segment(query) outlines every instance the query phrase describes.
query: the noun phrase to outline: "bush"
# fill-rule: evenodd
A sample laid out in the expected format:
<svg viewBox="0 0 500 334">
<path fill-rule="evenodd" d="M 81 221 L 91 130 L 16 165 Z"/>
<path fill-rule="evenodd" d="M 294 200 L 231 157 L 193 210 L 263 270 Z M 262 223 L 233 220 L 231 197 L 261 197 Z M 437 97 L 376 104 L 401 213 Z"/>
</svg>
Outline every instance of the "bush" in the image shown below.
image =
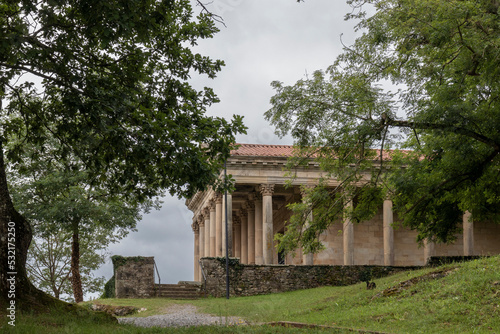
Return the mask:
<svg viewBox="0 0 500 334">
<path fill-rule="evenodd" d="M 111 298 L 115 298 L 115 277 L 114 274 L 106 284 L 105 284 L 103 293 L 100 298 L 102 299 Z"/>
</svg>

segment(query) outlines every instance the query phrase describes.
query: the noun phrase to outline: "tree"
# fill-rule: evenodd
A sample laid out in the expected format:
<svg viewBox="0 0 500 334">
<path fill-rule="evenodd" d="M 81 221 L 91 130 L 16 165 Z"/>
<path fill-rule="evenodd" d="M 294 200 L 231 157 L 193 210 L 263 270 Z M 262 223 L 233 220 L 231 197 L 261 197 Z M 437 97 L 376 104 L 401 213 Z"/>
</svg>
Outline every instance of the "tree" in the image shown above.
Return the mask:
<svg viewBox="0 0 500 334">
<path fill-rule="evenodd" d="M 74 293 L 71 282 L 71 257 L 72 253 L 71 248 L 71 233 L 60 232 L 56 234 L 47 234 L 43 236 L 34 237 L 29 248 L 27 264 L 27 273 L 30 280 L 36 287 L 56 298 L 68 301 L 74 301 Z M 104 284 L 104 277 L 94 277 L 92 271 L 98 269 L 105 261 L 105 253 L 103 247 L 102 241 L 107 242 L 107 235 L 100 233 L 92 233 L 92 236 L 88 235 L 81 235 L 80 248 L 79 271 L 81 274 L 82 279 L 81 285 L 83 294 L 102 291 Z"/>
<path fill-rule="evenodd" d="M 58 149 L 57 142 L 51 144 L 48 142 L 43 150 L 39 147 L 25 145 L 24 152 L 21 161 L 10 165 L 8 173 L 13 201 L 17 210 L 30 221 L 36 237 L 43 242 L 31 246 L 31 258 L 28 258 L 28 275 L 36 278 L 43 285 L 48 281 L 56 298 L 61 288 L 66 288 L 66 281 L 70 280 L 75 303 L 83 301 L 82 280 L 90 281 L 80 274 L 81 269 L 87 276 L 92 269 L 97 269 L 105 260 L 99 253 L 106 249 L 109 244 L 117 241 L 127 235 L 129 230 L 135 229 L 136 224 L 142 217 L 142 212 L 148 212 L 153 206 L 158 208 L 160 203 L 150 200 L 140 201 L 131 194 L 112 193 L 105 187 L 93 184 L 75 156 L 68 160 L 73 168 L 69 168 L 67 161 L 56 161 L 51 158 Z M 69 271 L 66 271 L 66 261 L 69 257 Z M 40 245 L 48 246 L 47 250 L 41 249 Z M 84 257 L 84 261 L 80 264 L 80 257 Z M 65 239 L 66 235 L 70 237 L 71 241 Z M 56 275 L 56 267 L 61 267 Z M 59 282 L 56 289 L 55 281 Z"/>
<path fill-rule="evenodd" d="M 500 67 L 499 2 L 491 0 L 350 0 L 354 9 L 346 19 L 359 19 L 358 30 L 363 33 L 352 46 L 345 46 L 344 51 L 326 71 L 319 71 L 292 86 L 277 82 L 272 84 L 276 92 L 266 117 L 277 129 L 278 135 L 292 133 L 300 152 L 290 165 L 301 163 L 301 157 L 317 157 L 327 177 L 336 177 L 343 183 L 335 190 L 327 189 L 323 182 L 307 196 L 312 206 L 297 205 L 293 207 L 297 215 L 291 220 L 289 236 L 282 237 L 282 248 L 292 249 L 302 242 L 307 251 L 316 251 L 321 247 L 317 238 L 333 221 L 348 213 L 356 222 L 373 215 L 385 195 L 391 197 L 402 224 L 418 231 L 418 240 L 451 241 L 460 229 L 459 221 L 466 210 L 478 220 L 500 221 L 500 157 Z M 315 222 L 302 234 L 302 229 L 307 211 L 313 209 Z M 356 203 L 353 209 L 344 205 L 352 200 Z"/>
<path fill-rule="evenodd" d="M 27 250 L 32 237 L 31 225 L 16 211 L 10 198 L 5 170 L 4 149 L 9 141 L 17 143 L 5 152 L 10 162 L 17 162 L 21 159 L 26 143 L 34 143 L 43 149 L 49 140 L 57 140 L 60 144 L 51 159 L 66 162 L 70 169 L 79 169 L 71 164 L 71 157 L 77 157 L 92 184 L 105 187 L 112 193 L 132 194 L 140 201 L 152 198 L 164 189 L 179 196 L 188 196 L 216 181 L 218 173 L 229 154 L 235 135 L 245 131 L 241 117 L 235 116 L 231 122 L 204 114 L 207 107 L 219 100 L 211 89 L 194 90 L 187 81 L 195 73 L 214 78 L 224 63 L 190 51 L 199 38 L 211 38 L 217 30 L 210 14 L 203 11 L 195 20 L 188 0 L 87 1 L 65 0 L 42 0 L 38 1 L 14 0 L 0 3 L 0 95 L 2 104 L 0 108 L 0 237 L 0 305 L 14 302 L 17 308 L 31 309 L 35 305 L 57 302 L 34 288 L 27 278 L 25 267 Z M 32 75 L 42 82 L 39 86 L 34 85 Z M 15 300 L 10 297 L 15 289 Z"/>
</svg>

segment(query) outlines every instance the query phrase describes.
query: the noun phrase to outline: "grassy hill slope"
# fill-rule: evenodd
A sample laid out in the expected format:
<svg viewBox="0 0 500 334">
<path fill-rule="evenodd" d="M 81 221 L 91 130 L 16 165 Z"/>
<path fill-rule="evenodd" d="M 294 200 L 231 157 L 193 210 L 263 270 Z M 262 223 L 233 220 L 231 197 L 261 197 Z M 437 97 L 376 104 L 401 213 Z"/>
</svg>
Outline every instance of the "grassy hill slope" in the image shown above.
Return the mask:
<svg viewBox="0 0 500 334">
<path fill-rule="evenodd" d="M 283 320 L 317 324 L 384 331 L 394 333 L 500 333 L 500 256 L 458 264 L 452 264 L 437 268 L 430 268 L 402 273 L 374 281 L 378 286 L 373 290 L 367 290 L 365 283 L 347 287 L 327 287 L 266 296 L 234 298 L 228 301 L 220 299 L 203 300 L 195 302 L 205 311 L 211 313 L 225 312 L 229 315 L 237 315 L 251 321 L 264 322 Z"/>
<path fill-rule="evenodd" d="M 189 303 L 197 306 L 200 312 L 210 313 L 221 317 L 230 316 L 238 316 L 253 324 L 258 324 L 277 321 L 287 321 L 377 331 L 391 333 L 500 333 L 500 257 L 496 256 L 459 264 L 453 264 L 435 268 L 430 268 L 402 273 L 375 281 L 377 286 L 374 290 L 367 290 L 365 283 L 346 287 L 326 287 L 271 295 L 225 299 L 210 298 L 196 301 L 175 301 L 163 299 L 139 300 L 98 300 L 102 304 L 129 305 L 148 308 L 139 316 L 145 316 L 162 313 L 167 305 Z M 305 332 L 305 330 L 294 330 L 252 326 L 225 328 L 163 329 L 141 329 L 107 323 L 98 324 L 72 317 L 51 313 L 43 315 L 19 315 L 15 332 L 11 328 L 6 332 L 25 333 L 56 333 L 61 332 L 84 333 L 219 333 L 274 333 Z M 348 331 L 340 330 L 333 330 L 327 332 L 343 333 Z M 0 333 L 8 328 L 0 328 Z"/>
</svg>

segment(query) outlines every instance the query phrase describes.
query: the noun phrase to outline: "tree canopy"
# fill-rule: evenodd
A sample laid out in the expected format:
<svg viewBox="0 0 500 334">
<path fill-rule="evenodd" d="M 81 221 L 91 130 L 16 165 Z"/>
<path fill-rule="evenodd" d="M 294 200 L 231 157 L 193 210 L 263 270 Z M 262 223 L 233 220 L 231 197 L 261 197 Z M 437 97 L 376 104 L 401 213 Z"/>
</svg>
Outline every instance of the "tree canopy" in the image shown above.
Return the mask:
<svg viewBox="0 0 500 334">
<path fill-rule="evenodd" d="M 214 170 L 229 153 L 229 146 L 234 134 L 244 130 L 239 116 L 231 123 L 223 119 L 204 115 L 206 108 L 219 100 L 210 88 L 198 92 L 190 86 L 188 80 L 195 72 L 213 78 L 223 65 L 222 61 L 214 60 L 191 51 L 198 38 L 210 38 L 218 31 L 209 14 L 200 14 L 197 21 L 192 20 L 192 11 L 189 1 L 78 1 L 68 0 L 64 1 L 15 1 L 2 4 L 2 45 L 0 67 L 3 74 L 1 86 L 2 96 L 10 100 L 3 114 L 18 112 L 19 117 L 11 117 L 2 127 L 4 137 L 20 135 L 18 128 L 25 128 L 18 146 L 7 154 L 14 161 L 26 141 L 42 144 L 50 134 L 62 143 L 58 158 L 65 159 L 70 152 L 77 156 L 94 175 L 95 181 L 150 195 L 160 188 L 167 189 L 173 194 L 189 195 L 216 179 Z M 26 74 L 34 75 L 42 81 L 40 90 Z"/>
<path fill-rule="evenodd" d="M 43 151 L 38 147 L 25 145 L 21 161 L 9 165 L 8 176 L 12 198 L 16 208 L 31 224 L 34 236 L 28 256 L 28 276 L 35 279 L 34 283 L 45 291 L 49 289 L 57 299 L 62 292 L 73 295 L 75 303 L 83 301 L 84 293 L 97 291 L 102 283 L 102 278 L 92 279 L 91 270 L 95 270 L 104 263 L 103 253 L 109 244 L 116 242 L 127 235 L 130 230 L 134 230 L 143 213 L 148 213 L 151 207 L 159 207 L 159 201 L 150 200 L 140 201 L 132 194 L 111 193 L 107 187 L 95 185 L 75 156 L 68 162 L 53 159 L 54 151 L 58 151 L 57 142 L 51 144 L 47 142 Z"/>
<path fill-rule="evenodd" d="M 317 236 L 336 220 L 347 214 L 357 221 L 372 215 L 385 196 L 390 196 L 403 225 L 418 230 L 420 241 L 427 238 L 442 242 L 451 241 L 460 229 L 459 222 L 464 211 L 472 212 L 474 219 L 500 222 L 500 157 L 500 29 L 499 2 L 490 0 L 349 0 L 354 12 L 346 14 L 346 19 L 359 20 L 357 28 L 361 34 L 351 46 L 344 46 L 344 51 L 326 71 L 319 71 L 291 86 L 276 81 L 272 83 L 276 93 L 266 117 L 277 129 L 278 135 L 292 134 L 301 153 L 290 165 L 300 163 L 300 157 L 316 156 L 328 177 L 336 177 L 342 182 L 338 190 L 329 190 L 321 184 L 309 194 L 315 222 L 303 233 L 304 210 L 312 210 L 298 204 L 294 209 L 297 213 L 289 229 L 291 237 L 284 237 L 283 248 L 296 248 L 298 238 L 310 250 L 318 250 Z M 344 210 L 344 204 L 354 198 L 354 209 Z"/>
<path fill-rule="evenodd" d="M 212 37 L 218 30 L 214 23 L 214 16 L 204 10 L 195 18 L 189 0 L 122 0 L 114 1 L 92 0 L 15 0 L 0 2 L 0 145 L 0 235 L 6 236 L 9 222 L 15 225 L 16 266 L 7 268 L 7 239 L 0 238 L 0 259 L 3 268 L 0 272 L 0 303 L 7 301 L 7 272 L 16 272 L 17 301 L 27 307 L 40 296 L 27 281 L 25 273 L 26 254 L 31 238 L 31 226 L 15 209 L 9 195 L 3 155 L 7 143 L 13 143 L 5 153 L 11 163 L 22 159 L 27 143 L 40 147 L 40 152 L 33 152 L 32 160 L 37 160 L 54 139 L 59 143 L 57 151 L 52 151 L 52 159 L 65 162 L 69 170 L 84 169 L 92 186 L 105 187 L 110 193 L 131 194 L 141 202 L 166 190 L 179 196 L 188 196 L 216 182 L 224 161 L 228 157 L 235 135 L 245 131 L 241 117 L 236 115 L 232 121 L 205 115 L 206 108 L 219 100 L 211 89 L 195 90 L 188 81 L 192 75 L 205 75 L 213 79 L 224 63 L 191 51 L 198 40 Z M 71 164 L 75 156 L 77 163 Z"/>
</svg>

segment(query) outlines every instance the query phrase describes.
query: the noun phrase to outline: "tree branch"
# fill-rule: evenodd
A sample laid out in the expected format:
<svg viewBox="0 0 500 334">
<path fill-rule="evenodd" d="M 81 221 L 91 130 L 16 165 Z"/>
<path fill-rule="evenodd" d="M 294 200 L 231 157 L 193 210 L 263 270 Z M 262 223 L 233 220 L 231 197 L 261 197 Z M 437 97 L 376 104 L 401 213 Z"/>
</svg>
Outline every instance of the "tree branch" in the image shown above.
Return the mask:
<svg viewBox="0 0 500 334">
<path fill-rule="evenodd" d="M 473 177 L 473 174 L 483 174 L 476 171 L 479 170 L 483 170 L 500 152 L 494 151 L 488 156 L 477 166 L 471 171 L 457 175 L 451 177 L 443 181 L 433 189 L 429 191 L 423 196 L 418 199 L 413 206 L 404 212 L 409 213 L 422 203 L 422 202 L 431 197 L 439 191 L 449 191 L 454 189 L 461 183 L 467 180 L 475 181 L 478 177 Z M 447 185 L 451 183 L 448 187 Z"/>
<path fill-rule="evenodd" d="M 205 4 L 200 1 L 202 0 L 197 0 L 197 4 L 202 7 L 202 12 L 206 12 L 213 20 L 220 23 L 224 25 L 224 27 L 227 27 L 222 17 L 219 15 L 213 13 L 207 9 Z M 210 2 L 210 4 L 212 3 L 214 2 Z"/>
<path fill-rule="evenodd" d="M 485 144 L 493 148 L 496 152 L 500 152 L 500 144 L 493 140 L 483 135 L 471 130 L 461 127 L 442 124 L 423 122 L 401 121 L 392 119 L 387 117 L 385 121 L 386 125 L 402 128 L 429 130 L 445 130 L 450 132 L 454 132 L 476 140 Z"/>
</svg>

